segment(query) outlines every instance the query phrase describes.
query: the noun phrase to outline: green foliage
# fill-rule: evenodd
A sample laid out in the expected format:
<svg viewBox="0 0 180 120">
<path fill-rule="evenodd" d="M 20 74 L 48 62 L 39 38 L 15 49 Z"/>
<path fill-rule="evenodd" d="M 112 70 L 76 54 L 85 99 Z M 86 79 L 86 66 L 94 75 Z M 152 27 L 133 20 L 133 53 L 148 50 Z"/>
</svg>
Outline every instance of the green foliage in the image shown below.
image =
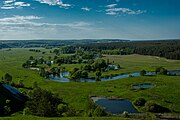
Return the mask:
<svg viewBox="0 0 180 120">
<path fill-rule="evenodd" d="M 83 78 L 88 78 L 88 72 L 84 71 L 82 71 L 81 76 Z"/>
<path fill-rule="evenodd" d="M 12 80 L 12 76 L 8 73 L 7 72 L 4 76 L 4 78 L 5 82 L 10 83 Z"/>
<path fill-rule="evenodd" d="M 98 59 L 92 64 L 92 68 L 95 70 L 100 70 L 102 68 L 106 68 L 107 66 L 106 61 L 103 59 Z"/>
<path fill-rule="evenodd" d="M 97 78 L 100 78 L 101 74 L 102 75 L 101 71 L 96 71 L 96 74 Z"/>
<path fill-rule="evenodd" d="M 46 68 L 41 68 L 39 72 L 39 73 L 41 77 L 45 77 L 48 78 L 49 76 L 49 72 L 44 69 Z"/>
<path fill-rule="evenodd" d="M 4 106 L 4 115 L 9 115 L 11 111 L 11 110 L 10 106 L 6 106 L 8 105 Z"/>
<path fill-rule="evenodd" d="M 81 70 L 78 69 L 80 68 L 73 68 L 70 72 L 70 78 L 73 80 L 77 80 L 81 78 L 88 78 L 88 72 Z"/>
<path fill-rule="evenodd" d="M 58 92 L 69 105 L 71 105 L 78 110 L 84 110 L 85 108 L 84 101 L 85 103 L 85 97 L 90 94 L 93 94 L 101 96 L 121 96 L 122 98 L 126 98 L 132 101 L 133 100 L 138 97 L 141 96 L 147 100 L 149 99 L 152 100 L 157 101 L 160 105 L 171 108 L 175 111 L 180 112 L 180 105 L 179 100 L 180 98 L 178 90 L 180 85 L 179 81 L 180 77 L 178 76 L 154 76 L 148 77 L 150 76 L 142 77 L 144 76 L 138 77 L 126 78 L 121 80 L 117 80 L 105 82 L 93 83 L 78 83 L 72 82 L 68 83 L 60 83 L 45 79 L 39 76 L 36 71 L 24 69 L 23 70 L 21 66 L 24 61 L 26 61 L 29 56 L 29 51 L 24 48 L 19 49 L 14 49 L 10 52 L 4 51 L 5 61 L 3 57 L 4 56 L 0 56 L 0 67 L 2 68 L 0 71 L 0 76 L 4 76 L 5 72 L 11 73 L 13 77 L 13 81 L 17 83 L 19 79 L 23 79 L 26 86 L 32 86 L 33 81 L 34 83 L 36 80 L 41 88 L 49 90 L 53 92 Z M 126 55 L 128 56 L 122 55 L 124 56 L 106 56 L 102 58 L 106 60 L 108 58 L 116 63 L 121 64 L 122 68 L 124 68 L 119 71 L 115 71 L 103 72 L 103 76 L 105 73 L 107 75 L 116 73 L 117 74 L 134 72 L 135 71 L 139 71 L 143 69 L 150 71 L 154 71 L 154 66 L 165 66 L 169 70 L 176 70 L 180 68 L 180 62 L 178 61 L 168 60 L 164 58 L 160 58 L 158 61 L 155 56 L 132 55 Z M 130 92 L 129 89 L 130 85 L 137 84 L 141 84 L 145 82 L 153 84 L 157 86 L 152 89 L 148 89 L 143 91 L 135 92 Z M 69 70 L 73 67 L 78 67 L 80 64 L 74 65 L 69 65 L 61 64 Z M 33 51 L 32 55 L 38 57 L 43 55 L 40 53 L 34 53 Z M 109 89 L 113 89 L 113 93 L 107 93 L 105 89 Z M 173 103 L 167 103 L 164 101 L 162 101 L 162 97 Z M 95 73 L 89 73 L 89 76 L 95 76 Z M 50 54 L 44 54 L 43 56 L 47 58 Z M 46 118 L 37 117 L 40 119 L 44 119 Z M 29 116 L 31 119 L 35 117 Z M 23 116 L 27 119 L 29 117 Z M 46 49 L 45 52 L 49 53 Z M 45 51 L 42 48 L 41 51 Z M 113 88 L 114 85 L 117 88 Z M 80 119 L 85 119 L 84 117 Z M 109 119 L 111 118 L 106 118 Z"/>
<path fill-rule="evenodd" d="M 58 107 L 59 104 L 63 104 L 62 99 L 59 98 L 55 96 L 50 92 L 46 90 L 42 90 L 41 88 L 35 88 L 30 94 L 30 99 L 27 103 L 27 106 L 32 114 L 35 115 L 45 117 L 59 116 Z"/>
<path fill-rule="evenodd" d="M 155 71 L 156 71 L 157 74 L 163 75 L 167 75 L 167 69 L 166 69 L 163 67 L 157 67 Z"/>
<path fill-rule="evenodd" d="M 170 112 L 170 110 L 169 109 L 159 105 L 151 101 L 147 101 L 149 102 L 146 102 L 145 107 L 146 111 L 150 112 L 159 113 Z"/>
<path fill-rule="evenodd" d="M 125 110 L 122 114 L 123 117 L 128 118 L 129 117 L 129 113 L 126 111 Z"/>
<path fill-rule="evenodd" d="M 67 111 L 63 113 L 62 112 L 62 116 L 67 117 L 72 117 L 77 115 L 76 110 L 73 108 L 68 107 Z"/>
<path fill-rule="evenodd" d="M 147 73 L 145 72 L 147 71 L 143 70 L 141 72 L 140 70 L 140 75 L 143 76 Z"/>
<path fill-rule="evenodd" d="M 89 98 L 88 99 L 86 105 L 86 115 L 89 117 L 95 117 L 106 116 L 107 114 L 104 110 L 104 109 L 97 105 Z"/>
<path fill-rule="evenodd" d="M 57 111 L 58 116 L 63 116 L 63 113 L 68 111 L 68 106 L 65 104 L 59 104 L 57 107 L 57 109 L 58 113 Z"/>
<path fill-rule="evenodd" d="M 12 101 L 7 99 L 6 101 L 6 105 L 4 107 L 4 115 L 9 115 L 11 112 L 10 102 Z"/>
<path fill-rule="evenodd" d="M 146 102 L 147 101 L 143 98 L 137 98 L 133 103 L 134 105 L 139 106 L 144 106 Z"/>
<path fill-rule="evenodd" d="M 106 112 L 99 106 L 97 106 L 94 110 L 92 116 L 95 117 L 106 116 Z"/>
<path fill-rule="evenodd" d="M 23 110 L 23 115 L 31 115 L 32 114 L 29 108 L 27 107 L 26 106 Z"/>
</svg>

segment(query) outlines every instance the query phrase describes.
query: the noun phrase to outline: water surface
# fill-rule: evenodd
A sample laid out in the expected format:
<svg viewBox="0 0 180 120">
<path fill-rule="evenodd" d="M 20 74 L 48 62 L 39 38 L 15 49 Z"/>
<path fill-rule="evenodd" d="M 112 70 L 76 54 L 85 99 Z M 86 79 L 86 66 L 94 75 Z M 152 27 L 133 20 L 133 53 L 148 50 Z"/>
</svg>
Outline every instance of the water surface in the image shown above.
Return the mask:
<svg viewBox="0 0 180 120">
<path fill-rule="evenodd" d="M 106 98 L 100 97 L 92 97 L 90 98 L 94 101 L 93 102 L 99 105 L 104 108 L 105 108 L 106 113 L 107 112 L 110 112 L 114 114 L 121 114 L 125 111 L 127 111 L 129 113 L 141 113 L 137 111 L 129 100 L 111 100 Z"/>
</svg>

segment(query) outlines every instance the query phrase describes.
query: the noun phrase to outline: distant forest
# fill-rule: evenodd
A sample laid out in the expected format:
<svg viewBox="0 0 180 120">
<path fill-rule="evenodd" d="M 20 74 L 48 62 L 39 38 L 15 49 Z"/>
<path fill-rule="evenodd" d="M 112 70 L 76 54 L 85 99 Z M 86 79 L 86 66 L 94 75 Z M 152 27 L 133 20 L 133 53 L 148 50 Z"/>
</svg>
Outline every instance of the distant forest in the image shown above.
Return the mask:
<svg viewBox="0 0 180 120">
<path fill-rule="evenodd" d="M 83 40 L 33 40 L 5 41 L 0 41 L 0 49 L 7 48 L 27 48 L 42 47 L 48 49 L 56 48 L 62 46 L 67 46 L 67 49 L 71 49 L 72 50 L 66 50 L 67 53 L 69 53 L 67 51 L 72 51 L 73 48 L 74 53 L 76 49 L 82 48 L 86 51 L 93 51 L 98 52 L 102 54 L 117 55 L 123 55 L 134 54 L 147 55 L 163 57 L 170 59 L 180 60 L 180 40 L 164 40 L 144 41 L 133 41 L 117 39 L 98 39 L 100 40 L 92 39 L 85 39 Z"/>
<path fill-rule="evenodd" d="M 173 59 L 180 60 L 180 40 L 164 40 L 160 41 L 142 41 L 120 42 L 102 43 L 91 44 L 81 45 L 77 46 L 83 48 L 84 50 L 97 51 L 101 52 L 102 54 L 117 55 L 122 55 L 135 54 L 146 55 L 155 56 L 164 57 L 168 59 Z"/>
</svg>

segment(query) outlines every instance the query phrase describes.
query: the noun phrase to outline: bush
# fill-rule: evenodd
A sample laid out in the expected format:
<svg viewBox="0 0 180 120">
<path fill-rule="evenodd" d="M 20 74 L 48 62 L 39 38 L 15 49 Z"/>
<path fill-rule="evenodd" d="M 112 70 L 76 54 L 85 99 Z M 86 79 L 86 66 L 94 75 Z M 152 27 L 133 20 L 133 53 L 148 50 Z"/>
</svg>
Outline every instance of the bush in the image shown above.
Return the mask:
<svg viewBox="0 0 180 120">
<path fill-rule="evenodd" d="M 160 67 L 156 68 L 155 72 L 156 70 L 156 74 L 165 75 L 167 75 L 167 69 L 166 69 L 163 67 Z"/>
<path fill-rule="evenodd" d="M 128 118 L 129 116 L 128 112 L 126 111 L 125 110 L 122 114 L 123 117 Z"/>
<path fill-rule="evenodd" d="M 135 104 L 133 105 L 140 106 L 144 106 L 146 102 L 147 101 L 143 98 L 137 98 L 133 103 Z"/>
<path fill-rule="evenodd" d="M 30 115 L 31 113 L 30 109 L 27 107 L 23 109 L 23 115 Z"/>
<path fill-rule="evenodd" d="M 146 111 L 150 112 L 159 113 L 170 112 L 170 110 L 169 109 L 159 105 L 151 101 L 147 101 L 149 102 L 146 102 L 145 107 Z"/>
<path fill-rule="evenodd" d="M 95 110 L 93 112 L 92 116 L 96 117 L 105 116 L 106 116 L 106 114 L 104 110 L 99 106 L 97 106 Z"/>
<path fill-rule="evenodd" d="M 143 76 L 145 76 L 146 72 L 147 71 L 143 70 L 141 72 L 140 70 L 140 75 Z"/>
<path fill-rule="evenodd" d="M 59 114 L 58 110 L 59 106 L 57 105 L 61 104 L 65 104 L 61 101 L 63 100 L 59 98 L 52 93 L 46 90 L 42 90 L 41 88 L 35 88 L 29 95 L 30 99 L 27 103 L 27 107 L 28 107 L 30 112 L 34 115 L 45 117 L 49 117 L 58 116 Z M 62 112 L 61 110 L 60 112 Z"/>
</svg>

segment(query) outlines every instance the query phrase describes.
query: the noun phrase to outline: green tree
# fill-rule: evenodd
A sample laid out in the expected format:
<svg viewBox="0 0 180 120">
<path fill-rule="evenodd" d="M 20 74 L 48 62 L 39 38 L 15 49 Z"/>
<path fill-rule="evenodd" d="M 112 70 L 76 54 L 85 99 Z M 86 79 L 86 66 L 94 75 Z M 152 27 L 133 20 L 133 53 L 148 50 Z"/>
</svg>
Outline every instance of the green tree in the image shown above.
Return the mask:
<svg viewBox="0 0 180 120">
<path fill-rule="evenodd" d="M 109 64 L 110 63 L 109 58 L 107 58 L 106 63 Z"/>
<path fill-rule="evenodd" d="M 105 116 L 106 114 L 104 110 L 99 106 L 97 106 L 93 113 L 93 116 L 96 117 Z"/>
<path fill-rule="evenodd" d="M 88 78 L 88 72 L 84 71 L 82 71 L 81 76 L 83 78 Z"/>
<path fill-rule="evenodd" d="M 19 80 L 18 82 L 18 86 L 22 88 L 23 86 L 24 88 L 24 85 L 23 80 Z"/>
<path fill-rule="evenodd" d="M 12 76 L 8 73 L 6 73 L 4 77 L 4 80 L 8 83 L 10 83 L 12 80 Z"/>
<path fill-rule="evenodd" d="M 143 76 L 145 76 L 146 72 L 147 71 L 143 70 L 141 72 L 140 70 L 140 75 Z"/>
<path fill-rule="evenodd" d="M 32 114 L 35 115 L 45 117 L 49 117 L 58 116 L 58 106 L 59 104 L 63 104 L 62 99 L 59 98 L 49 91 L 41 89 L 42 88 L 36 88 L 30 93 L 32 94 L 29 94 L 30 99 L 27 103 L 27 106 Z"/>
<path fill-rule="evenodd" d="M 96 71 L 97 80 L 98 79 L 99 79 L 102 74 L 101 71 Z"/>
<path fill-rule="evenodd" d="M 143 98 L 137 98 L 133 103 L 134 105 L 139 106 L 144 106 L 146 102 L 147 101 Z"/>
<path fill-rule="evenodd" d="M 39 73 L 41 77 L 46 77 L 46 73 L 45 68 L 41 68 L 40 71 L 40 73 Z"/>
<path fill-rule="evenodd" d="M 4 113 L 5 115 L 9 115 L 11 111 L 10 103 L 11 101 L 7 99 L 6 101 L 6 105 L 4 107 Z"/>
</svg>

